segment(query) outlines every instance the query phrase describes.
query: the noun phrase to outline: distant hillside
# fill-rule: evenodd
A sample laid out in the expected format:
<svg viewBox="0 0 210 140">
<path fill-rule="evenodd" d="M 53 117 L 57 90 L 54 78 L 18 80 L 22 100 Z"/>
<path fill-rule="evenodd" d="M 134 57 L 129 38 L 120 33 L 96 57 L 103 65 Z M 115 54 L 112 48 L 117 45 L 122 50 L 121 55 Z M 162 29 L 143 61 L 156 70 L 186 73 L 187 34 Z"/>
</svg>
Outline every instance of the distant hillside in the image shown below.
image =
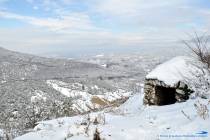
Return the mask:
<svg viewBox="0 0 210 140">
<path fill-rule="evenodd" d="M 107 92 L 116 92 L 117 88 L 104 81 L 110 77 L 120 76 L 115 72 L 107 70 L 96 64 L 81 62 L 74 60 L 57 59 L 40 57 L 16 52 L 7 50 L 3 48 L 0 48 L 0 114 L 1 118 L 0 123 L 0 129 L 6 129 L 19 132 L 16 133 L 24 133 L 19 131 L 26 128 L 30 128 L 34 124 L 30 124 L 31 118 L 35 117 L 35 121 L 39 121 L 59 116 L 72 115 L 85 112 L 96 108 L 87 108 L 86 103 L 82 102 L 80 94 L 82 91 L 82 96 L 85 96 L 93 94 L 103 94 Z M 68 96 L 63 93 L 62 89 L 67 90 L 70 95 Z M 75 102 L 79 98 L 80 105 Z M 77 94 L 74 96 L 70 96 L 72 93 Z M 68 111 L 64 113 L 64 107 Z M 84 100 L 91 100 L 91 96 L 89 98 Z M 39 114 L 41 111 L 46 113 Z M 58 89 L 54 85 L 57 84 Z M 8 124 L 4 124 L 6 120 Z M 121 98 L 116 97 L 116 100 Z M 9 121 L 11 118 L 13 121 Z M 94 89 L 93 87 L 98 87 Z M 10 132 L 13 133 L 17 132 Z"/>
<path fill-rule="evenodd" d="M 48 58 L 40 57 L 32 55 L 15 52 L 0 48 L 0 127 L 0 131 L 11 134 L 12 138 L 25 133 L 36 125 L 40 121 L 52 119 L 67 116 L 73 116 L 79 114 L 83 114 L 100 110 L 112 106 L 118 106 L 127 100 L 133 93 L 140 92 L 145 75 L 150 69 L 160 62 L 159 58 L 152 58 L 148 56 L 142 56 L 137 54 L 127 55 L 118 55 L 107 57 L 106 56 L 89 58 L 80 60 L 75 60 Z"/>
</svg>

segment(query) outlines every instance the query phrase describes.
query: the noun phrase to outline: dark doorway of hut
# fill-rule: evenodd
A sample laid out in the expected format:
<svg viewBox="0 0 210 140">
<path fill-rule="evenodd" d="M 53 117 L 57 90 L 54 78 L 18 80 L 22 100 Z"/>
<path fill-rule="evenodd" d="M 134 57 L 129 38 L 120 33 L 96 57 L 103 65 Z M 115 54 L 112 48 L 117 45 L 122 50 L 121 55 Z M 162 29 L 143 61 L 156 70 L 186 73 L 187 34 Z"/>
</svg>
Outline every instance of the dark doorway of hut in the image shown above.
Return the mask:
<svg viewBox="0 0 210 140">
<path fill-rule="evenodd" d="M 175 97 L 176 91 L 176 89 L 174 88 L 166 87 L 158 86 L 154 89 L 156 90 L 157 102 L 158 105 L 166 105 L 173 104 L 177 101 Z"/>
</svg>

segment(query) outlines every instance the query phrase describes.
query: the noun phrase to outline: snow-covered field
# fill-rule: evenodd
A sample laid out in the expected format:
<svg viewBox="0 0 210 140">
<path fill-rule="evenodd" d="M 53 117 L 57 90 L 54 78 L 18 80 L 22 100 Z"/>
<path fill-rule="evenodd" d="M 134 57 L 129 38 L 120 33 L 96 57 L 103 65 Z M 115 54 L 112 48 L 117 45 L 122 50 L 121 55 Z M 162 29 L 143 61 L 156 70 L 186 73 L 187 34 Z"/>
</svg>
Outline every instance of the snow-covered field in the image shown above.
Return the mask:
<svg viewBox="0 0 210 140">
<path fill-rule="evenodd" d="M 198 115 L 197 111 L 194 104 L 201 104 L 206 105 L 210 110 L 210 105 L 209 100 L 197 98 L 198 99 L 191 99 L 186 102 L 181 103 L 177 103 L 173 105 L 161 106 L 144 106 L 142 102 L 143 100 L 143 94 L 141 93 L 133 96 L 126 102 L 119 107 L 109 109 L 102 112 L 94 113 L 89 113 L 90 121 L 87 118 L 89 117 L 86 115 L 82 116 L 78 116 L 66 118 L 62 118 L 44 122 L 40 122 L 38 126 L 33 130 L 35 131 L 14 139 L 16 140 L 62 140 L 66 139 L 77 140 L 86 140 L 93 139 L 93 135 L 96 127 L 100 133 L 101 138 L 104 138 L 108 140 L 134 140 L 138 139 L 141 140 L 166 140 L 170 139 L 179 140 L 209 140 L 208 132 L 210 131 L 210 120 L 208 117 L 204 119 Z M 95 118 L 98 118 L 98 124 L 94 124 Z M 88 127 L 89 121 L 91 126 Z M 87 124 L 83 123 L 86 122 Z"/>
</svg>

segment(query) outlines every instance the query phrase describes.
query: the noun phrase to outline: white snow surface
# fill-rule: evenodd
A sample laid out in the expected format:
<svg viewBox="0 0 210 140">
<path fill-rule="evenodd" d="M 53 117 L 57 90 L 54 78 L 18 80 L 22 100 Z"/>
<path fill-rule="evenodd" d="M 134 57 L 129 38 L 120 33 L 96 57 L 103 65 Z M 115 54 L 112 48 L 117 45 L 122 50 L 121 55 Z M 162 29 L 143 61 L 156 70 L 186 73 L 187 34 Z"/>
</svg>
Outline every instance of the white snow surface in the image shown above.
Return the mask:
<svg viewBox="0 0 210 140">
<path fill-rule="evenodd" d="M 178 83 L 176 82 L 183 81 L 183 83 L 186 79 L 190 79 L 191 80 L 196 79 L 195 76 L 203 73 L 203 71 L 201 68 L 201 67 L 205 67 L 195 59 L 185 56 L 178 56 L 158 66 L 146 76 L 146 79 L 156 79 L 165 83 L 166 85 L 174 87 L 173 86 Z"/>
<path fill-rule="evenodd" d="M 47 84 L 62 94 L 68 97 L 75 98 L 73 101 L 72 109 L 78 111 L 78 113 L 82 113 L 95 109 L 103 108 L 105 106 L 102 106 L 98 104 L 92 102 L 92 98 L 95 97 L 97 97 L 104 101 L 108 105 L 113 102 L 117 100 L 123 99 L 128 97 L 131 96 L 132 92 L 127 91 L 120 89 L 117 90 L 112 92 L 104 92 L 103 94 L 99 95 L 93 95 L 89 93 L 86 90 L 82 91 L 76 88 L 83 86 L 79 83 L 77 83 L 71 84 L 56 80 L 47 80 Z M 96 85 L 91 88 L 93 89 L 98 89 L 100 88 Z"/>
<path fill-rule="evenodd" d="M 35 90 L 34 93 L 35 95 L 31 97 L 31 103 L 34 103 L 38 101 L 42 101 L 41 100 L 45 102 L 47 99 L 48 98 L 44 97 L 45 93 L 43 91 L 39 90 Z"/>
<path fill-rule="evenodd" d="M 195 99 L 191 99 L 186 102 L 163 106 L 144 106 L 142 102 L 143 94 L 137 94 L 129 98 L 129 100 L 119 107 L 110 109 L 102 112 L 94 113 L 89 114 L 92 122 L 97 116 L 103 114 L 105 117 L 105 124 L 101 123 L 97 125 L 91 124 L 88 130 L 88 136 L 85 132 L 86 125 L 80 125 L 87 117 L 87 115 L 71 117 L 61 118 L 44 122 L 40 122 L 38 126 L 34 130 L 34 132 L 29 133 L 15 139 L 16 140 L 65 140 L 63 139 L 72 140 L 92 140 L 95 129 L 98 128 L 101 137 L 107 140 L 167 140 L 171 139 L 178 140 L 209 140 L 210 138 L 208 134 L 206 135 L 196 134 L 202 131 L 210 132 L 210 119 L 208 118 L 205 120 L 200 117 L 196 112 L 194 105 L 194 103 L 200 102 L 201 103 L 207 105 L 208 109 L 210 109 L 209 99 L 204 100 L 199 98 Z M 169 138 L 170 135 L 176 136 L 178 137 Z M 183 111 L 189 118 L 186 117 L 182 112 Z"/>
<path fill-rule="evenodd" d="M 4 134 L 3 130 L 0 129 L 0 138 L 1 140 L 1 136 L 2 138 Z"/>
</svg>

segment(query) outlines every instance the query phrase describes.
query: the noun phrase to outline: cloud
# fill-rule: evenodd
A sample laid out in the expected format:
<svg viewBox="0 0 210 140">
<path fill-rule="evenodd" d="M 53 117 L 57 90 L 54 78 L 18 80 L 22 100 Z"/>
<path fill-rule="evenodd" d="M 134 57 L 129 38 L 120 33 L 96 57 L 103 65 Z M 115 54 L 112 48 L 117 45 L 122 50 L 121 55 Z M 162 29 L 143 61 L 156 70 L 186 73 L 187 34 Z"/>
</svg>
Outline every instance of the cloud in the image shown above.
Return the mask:
<svg viewBox="0 0 210 140">
<path fill-rule="evenodd" d="M 157 28 L 161 29 L 162 28 L 176 28 L 182 25 L 185 26 L 185 24 L 193 23 L 197 24 L 200 20 L 205 20 L 207 19 L 203 14 L 199 12 L 201 8 L 198 6 L 194 5 L 195 0 L 171 0 L 169 1 L 163 0 L 111 0 L 106 0 L 102 1 L 99 1 L 94 4 L 91 9 L 96 13 L 98 13 L 102 15 L 104 19 L 106 19 L 108 24 L 110 23 L 114 23 L 120 25 L 128 27 L 128 26 L 138 28 Z M 202 17 L 200 19 L 196 18 L 198 17 Z"/>
<path fill-rule="evenodd" d="M 166 8 L 169 9 L 169 7 L 173 7 L 177 5 L 182 3 L 183 4 L 185 0 L 172 0 L 168 1 L 162 0 L 122 0 L 108 0 L 104 1 L 101 1 L 96 3 L 94 6 L 95 9 L 100 12 L 107 15 L 111 15 L 121 17 L 131 17 L 139 15 L 143 15 L 141 14 L 149 11 L 152 12 L 154 13 L 159 11 L 154 11 L 154 9 Z"/>
<path fill-rule="evenodd" d="M 57 18 L 39 18 L 28 16 L 18 15 L 18 14 L 2 11 L 0 11 L 0 17 L 2 18 L 11 19 L 15 19 L 29 24 L 41 27 L 44 27 L 54 31 L 59 30 L 77 30 L 75 29 L 82 30 L 86 30 L 95 29 L 95 28 L 92 24 L 90 19 L 89 16 L 83 13 L 69 13 L 68 15 L 64 15 Z"/>
<path fill-rule="evenodd" d="M 0 30 L 0 34 L 5 37 L 0 38 L 0 43 L 6 46 L 23 46 L 32 48 L 38 46 L 42 47 L 47 46 L 64 46 L 72 48 L 83 48 L 92 46 L 95 47 L 108 47 L 141 46 L 147 44 L 152 45 L 163 44 L 161 45 L 167 44 L 170 42 L 175 42 L 180 39 L 184 39 L 187 33 L 191 32 L 194 29 L 201 31 L 206 31 L 210 26 L 210 17 L 209 8 L 202 8 L 192 2 L 197 0 L 172 0 L 168 1 L 164 0 L 35 0 L 27 0 L 31 7 L 35 9 L 37 13 L 41 11 L 45 15 L 51 15 L 47 17 L 36 17 L 32 15 L 25 13 L 25 15 L 11 12 L 8 8 L 6 11 L 0 11 L 0 18 L 5 19 L 14 19 L 28 24 L 26 28 L 21 28 Z"/>
<path fill-rule="evenodd" d="M 54 29 L 66 29 L 69 22 L 75 25 L 68 25 L 71 26 L 77 26 L 83 28 L 88 26 L 89 27 L 95 23 L 103 23 L 102 28 L 115 28 L 121 30 L 126 28 L 132 30 L 135 28 L 139 31 L 142 29 L 147 30 L 153 29 L 160 30 L 163 28 L 180 28 L 180 26 L 196 27 L 197 23 L 201 20 L 206 20 L 205 15 L 199 12 L 200 9 L 192 4 L 194 0 L 172 0 L 168 1 L 164 0 L 106 0 L 102 1 L 94 0 L 43 0 L 41 1 L 27 0 L 36 7 L 41 7 L 45 10 L 53 14 L 54 16 L 60 18 L 48 18 L 47 20 L 43 19 L 33 19 L 34 25 L 39 25 L 41 24 L 54 27 L 56 25 L 58 26 Z M 85 5 L 86 9 L 82 12 L 72 11 L 71 6 L 75 7 L 75 2 L 77 6 Z M 91 21 L 94 20 L 89 18 L 97 16 L 99 17 L 99 21 Z M 81 25 L 75 21 L 81 20 L 81 22 L 86 24 Z M 74 14 L 68 14 L 72 12 Z M 74 13 L 77 13 L 76 17 Z M 202 17 L 199 19 L 196 17 Z"/>
<path fill-rule="evenodd" d="M 38 10 L 40 8 L 37 6 L 33 6 L 34 11 L 35 10 Z"/>
<path fill-rule="evenodd" d="M 77 52 L 79 50 L 93 51 L 93 53 L 98 50 L 102 50 L 118 48 L 123 47 L 134 47 L 138 45 L 142 42 L 143 38 L 138 34 L 129 34 L 125 33 L 121 34 L 113 34 L 112 32 L 100 31 L 84 31 L 62 32 L 56 32 L 45 29 L 40 30 L 39 28 L 20 28 L 11 30 L 5 29 L 0 28 L 0 36 L 2 36 L 0 39 L 0 46 L 2 46 L 10 49 L 24 52 L 29 53 L 42 55 L 45 54 L 56 54 L 54 53 L 61 54 L 67 52 L 71 53 L 72 52 L 81 53 L 81 51 Z"/>
<path fill-rule="evenodd" d="M 63 9 L 64 7 L 73 3 L 73 1 L 76 1 L 74 0 L 26 0 L 28 3 L 34 6 L 38 7 L 42 7 L 45 11 L 49 11 L 53 12 L 58 9 Z"/>
</svg>

